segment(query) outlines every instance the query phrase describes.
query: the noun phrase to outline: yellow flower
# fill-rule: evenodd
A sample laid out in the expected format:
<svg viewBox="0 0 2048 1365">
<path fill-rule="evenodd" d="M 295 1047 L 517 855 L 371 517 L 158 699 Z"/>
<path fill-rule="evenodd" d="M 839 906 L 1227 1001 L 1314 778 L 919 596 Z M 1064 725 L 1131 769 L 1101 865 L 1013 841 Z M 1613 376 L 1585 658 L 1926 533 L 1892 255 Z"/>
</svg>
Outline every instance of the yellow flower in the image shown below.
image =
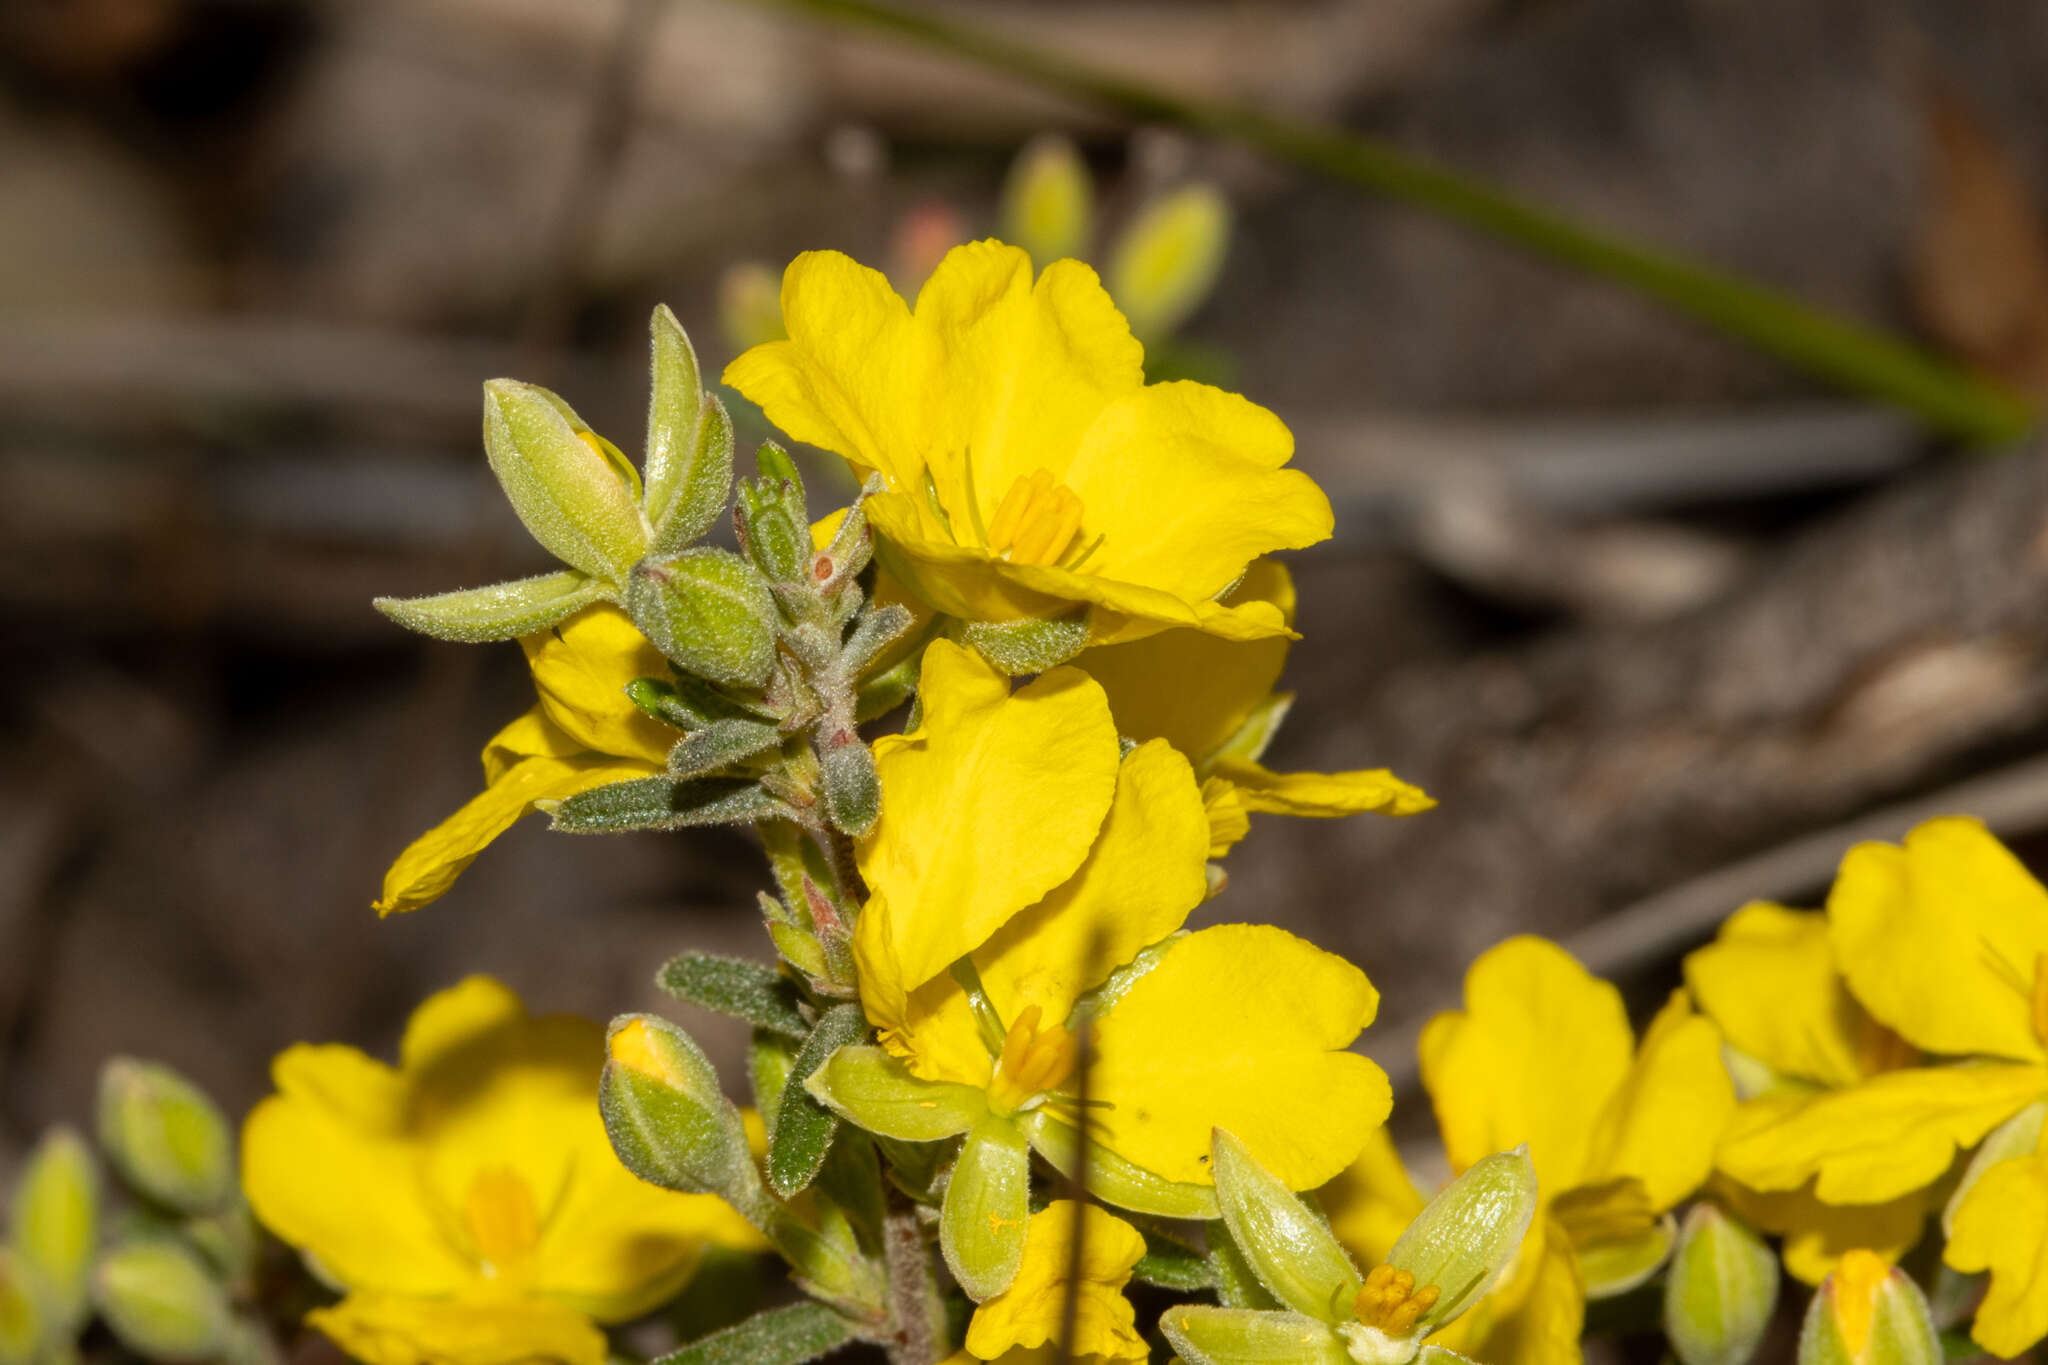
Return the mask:
<svg viewBox="0 0 2048 1365">
<path fill-rule="evenodd" d="M 1972 1327 L 1974 1340 L 1997 1355 L 2016 1356 L 2048 1334 L 2048 1163 L 2038 1150 L 2040 1114 L 2048 1107 L 2048 893 L 1978 821 L 1954 816 L 1924 822 L 1899 846 L 1863 843 L 1846 855 L 1826 907 L 1831 946 L 1851 995 L 1876 1020 L 1925 1053 L 1955 1061 L 1888 1070 L 1790 1109 L 1777 1122 L 1750 1126 L 1724 1144 L 1718 1158 L 1723 1171 L 1758 1190 L 1797 1190 L 1811 1181 L 1813 1194 L 1830 1205 L 1876 1205 L 1928 1190 L 1947 1174 L 1960 1150 L 1984 1143 L 1943 1217 L 1951 1235 L 1944 1258 L 1956 1270 L 1991 1272 L 1991 1288 Z"/>
<path fill-rule="evenodd" d="M 1278 773 L 1257 762 L 1286 716 L 1293 695 L 1274 692 L 1291 644 L 1286 636 L 1238 643 L 1184 628 L 1163 632 L 1135 642 L 1090 648 L 1073 661 L 1103 685 L 1120 732 L 1139 741 L 1161 737 L 1192 759 L 1212 816 L 1212 856 L 1219 856 L 1248 832 L 1248 814 L 1259 812 L 1311 817 L 1335 817 L 1374 811 L 1401 817 L 1434 808 L 1434 800 L 1385 769 Z M 1227 606 L 1269 603 L 1291 630 L 1297 601 L 1290 574 L 1276 559 L 1255 560 L 1240 583 L 1223 600 Z"/>
<path fill-rule="evenodd" d="M 1711 1169 L 1713 1145 L 1735 1105 L 1715 1029 L 1677 994 L 1636 1043 L 1618 992 L 1546 940 L 1520 936 L 1479 956 L 1465 977 L 1465 1010 L 1438 1015 L 1421 1040 L 1422 1067 L 1454 1173 L 1493 1153 L 1527 1142 L 1538 1180 L 1538 1213 L 1514 1267 L 1488 1297 L 1449 1330 L 1455 1347 L 1495 1365 L 1550 1365 L 1577 1360 L 1586 1298 L 1625 1290 L 1655 1271 L 1673 1240 L 1668 1211 L 1700 1187 Z M 1420 1202 L 1388 1148 L 1370 1149 L 1347 1187 L 1340 1187 L 1336 1222 L 1340 1235 L 1377 1239 L 1400 1212 Z M 1360 1188 L 1379 1190 L 1384 1211 L 1358 1207 Z M 1357 1246 L 1362 1257 L 1385 1256 L 1380 1246 Z"/>
<path fill-rule="evenodd" d="M 1029 1218 L 1020 1269 L 1010 1287 L 978 1306 L 967 1330 L 964 1358 L 1013 1365 L 1056 1356 L 1068 1285 L 1078 1282 L 1074 1338 L 1069 1357 L 1078 1365 L 1100 1365 L 1149 1359 L 1148 1347 L 1136 1329 L 1134 1309 L 1122 1292 L 1146 1246 L 1135 1228 L 1098 1207 L 1058 1199 Z M 1084 1218 L 1084 1240 L 1078 1266 L 1070 1257 L 1077 1216 Z"/>
<path fill-rule="evenodd" d="M 796 258 L 783 277 L 782 308 L 789 339 L 757 346 L 734 361 L 724 376 L 791 436 L 836 452 L 886 485 L 867 505 L 884 565 L 942 613 L 977 622 L 1052 617 L 1086 609 L 1096 643 L 1136 638 L 1169 626 L 1191 626 L 1239 640 L 1282 634 L 1288 629 L 1269 605 L 1225 606 L 1217 600 L 1261 553 L 1315 544 L 1329 535 L 1333 521 L 1327 499 L 1306 475 L 1288 468 L 1293 438 L 1273 414 L 1235 395 L 1195 383 L 1144 384 L 1141 347 L 1089 267 L 1071 260 L 1054 263 L 1035 281 L 1025 252 L 990 241 L 955 248 L 926 283 L 912 311 L 880 274 L 834 252 L 810 252 Z"/>
<path fill-rule="evenodd" d="M 1687 956 L 1684 973 L 1692 996 L 1721 1029 L 1745 1086 L 1745 1099 L 1722 1141 L 1738 1145 L 1751 1133 L 1771 1128 L 1823 1095 L 1913 1063 L 1915 1051 L 1860 1007 L 1837 971 L 1825 915 L 1761 902 L 1745 906 L 1723 924 L 1716 942 Z M 1723 1175 L 1715 1191 L 1749 1223 L 1784 1237 L 1784 1261 L 1793 1275 L 1810 1284 L 1819 1284 L 1847 1251 L 1868 1248 L 1892 1263 L 1919 1239 L 1929 1209 L 1926 1192 L 1917 1190 L 1880 1203 L 1842 1205 L 1819 1201 L 1810 1182 L 1800 1188 L 1762 1192 Z"/>
<path fill-rule="evenodd" d="M 661 773 L 678 733 L 641 713 L 624 694 L 624 687 L 639 676 L 669 677 L 668 664 L 615 606 L 597 604 L 550 630 L 520 639 L 540 698 L 537 705 L 492 737 L 483 752 L 485 790 L 410 845 L 389 868 L 376 908 L 381 915 L 416 909 L 438 899 L 489 844 L 542 801 L 558 801 L 604 784 Z"/>
<path fill-rule="evenodd" d="M 425 1000 L 409 1021 L 396 1069 L 345 1046 L 300 1044 L 272 1064 L 278 1092 L 255 1106 L 243 1133 L 243 1186 L 258 1218 L 347 1294 L 307 1319 L 351 1354 L 374 1365 L 497 1365 L 536 1360 L 602 1365 L 607 1342 L 593 1322 L 621 1322 L 648 1312 L 682 1288 L 707 1243 L 755 1248 L 760 1240 L 735 1213 L 714 1197 L 671 1194 L 633 1178 L 614 1158 L 593 1098 L 603 1059 L 603 1030 L 593 1022 L 564 1016 L 530 1018 L 510 989 L 479 976 Z"/>
<path fill-rule="evenodd" d="M 976 1092 L 962 1112 L 1031 1115 L 1071 1134 L 1072 1112 L 1048 1120 L 1045 1097 L 1067 1095 L 1073 1058 L 1067 1025 L 1077 1003 L 1149 946 L 1170 938 L 1205 895 L 1208 823 L 1189 762 L 1162 740 L 1147 741 L 1122 758 L 1102 689 L 1074 668 L 1057 669 L 1018 691 L 974 653 L 939 640 L 924 656 L 920 729 L 875 745 L 883 795 L 881 818 L 857 854 L 872 893 L 854 932 L 862 1002 L 886 1049 L 916 1078 Z M 1105 1004 L 1095 1022 L 1094 1137 L 1114 1154 L 1166 1181 L 1207 1185 L 1211 1128 L 1230 1127 L 1272 1171 L 1300 1189 L 1326 1181 L 1348 1162 L 1390 1105 L 1384 1074 L 1363 1058 L 1343 1051 L 1376 1012 L 1377 994 L 1358 969 L 1278 929 L 1233 924 L 1173 939 Z M 963 958 L 974 968 L 978 999 L 948 969 Z"/>
</svg>

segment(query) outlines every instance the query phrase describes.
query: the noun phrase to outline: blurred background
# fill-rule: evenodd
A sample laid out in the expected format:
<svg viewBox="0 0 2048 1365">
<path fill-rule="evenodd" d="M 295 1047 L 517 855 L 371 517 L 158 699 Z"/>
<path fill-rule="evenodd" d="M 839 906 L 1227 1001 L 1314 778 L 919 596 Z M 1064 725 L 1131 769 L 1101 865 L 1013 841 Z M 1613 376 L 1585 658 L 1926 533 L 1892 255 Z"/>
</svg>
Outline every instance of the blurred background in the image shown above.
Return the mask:
<svg viewBox="0 0 2048 1365">
<path fill-rule="evenodd" d="M 163 1058 L 239 1109 L 262 1091 L 268 1057 L 300 1038 L 388 1047 L 418 997 L 473 970 L 500 974 L 541 1010 L 668 1009 L 650 974 L 684 946 L 764 953 L 752 897 L 766 875 L 746 840 L 714 833 L 578 841 L 526 820 L 429 910 L 380 923 L 369 907 L 390 857 L 477 789 L 479 747 L 531 699 L 518 650 L 428 644 L 383 621 L 368 600 L 498 580 L 544 567 L 489 480 L 479 441 L 479 383 L 503 374 L 552 385 L 630 452 L 644 423 L 645 319 L 657 301 L 676 308 L 712 373 L 759 333 L 779 265 L 803 248 L 843 248 L 912 287 L 949 244 L 993 231 L 1018 154 L 1049 132 L 1079 148 L 1095 193 L 1097 263 L 1176 191 L 1213 186 L 1230 222 L 1214 285 L 1155 339 L 1153 367 L 1221 381 L 1282 413 L 1339 511 L 1336 543 L 1293 559 L 1302 599 L 1293 714 L 1271 757 L 1277 767 L 1391 767 L 1443 801 L 1414 820 L 1258 821 L 1203 919 L 1272 918 L 1362 962 L 1386 997 L 1366 1049 L 1406 1077 L 1420 1019 L 1452 1002 L 1469 956 L 1518 929 L 1554 934 L 1648 1002 L 1674 983 L 1676 957 L 1750 896 L 1812 901 L 1854 837 L 1899 834 L 1917 812 L 1969 808 L 2024 837 L 2048 822 L 2048 455 L 1964 452 L 1899 413 L 1845 396 L 1624 293 L 1228 143 L 1120 120 L 1012 80 L 746 0 L 9 0 L 0 6 L 0 856 L 0 1157 L 55 1117 L 86 1118 L 98 1060 L 116 1050 Z M 2048 395 L 2048 6 L 1908 0 L 1114 0 L 958 0 L 934 8 L 1169 87 L 1370 132 L 1592 223 L 1738 271 Z M 694 1014 L 684 1019 L 730 1057 L 733 1026 Z"/>
</svg>

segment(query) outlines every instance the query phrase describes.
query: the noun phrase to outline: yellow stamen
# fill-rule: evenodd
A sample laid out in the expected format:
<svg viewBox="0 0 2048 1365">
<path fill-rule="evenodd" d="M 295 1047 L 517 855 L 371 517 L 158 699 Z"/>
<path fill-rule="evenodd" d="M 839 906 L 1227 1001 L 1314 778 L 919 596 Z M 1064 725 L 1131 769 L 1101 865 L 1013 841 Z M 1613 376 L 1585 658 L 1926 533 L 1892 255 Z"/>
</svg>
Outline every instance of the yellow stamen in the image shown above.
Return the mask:
<svg viewBox="0 0 2048 1365">
<path fill-rule="evenodd" d="M 1067 486 L 1055 482 L 1049 471 L 1041 468 L 1017 479 L 1003 497 L 988 528 L 987 545 L 992 552 L 1019 564 L 1054 564 L 1068 551 L 1080 529 L 1084 509 L 1078 496 Z"/>
<path fill-rule="evenodd" d="M 1440 1288 L 1434 1284 L 1417 1287 L 1413 1272 L 1381 1263 L 1369 1273 L 1355 1301 L 1354 1312 L 1360 1322 L 1393 1336 L 1403 1336 L 1413 1331 L 1418 1321 L 1441 1297 Z"/>
<path fill-rule="evenodd" d="M 465 1215 L 474 1250 L 488 1274 L 495 1274 L 519 1261 L 538 1244 L 540 1231 L 537 1209 L 526 1181 L 514 1170 L 501 1166 L 482 1169 L 472 1180 L 465 1203 Z"/>
<path fill-rule="evenodd" d="M 1000 1112 L 1013 1112 L 1063 1084 L 1073 1072 L 1079 1044 L 1073 1035 L 1057 1023 L 1040 1030 L 1041 1008 L 1033 1004 L 1020 1013 L 1006 1034 L 989 1092 L 991 1106 Z"/>
<path fill-rule="evenodd" d="M 2037 953 L 2035 976 L 2031 997 L 2031 1018 L 2033 1030 L 2036 1036 L 2044 1045 L 2048 1045 L 2048 952 Z"/>
</svg>

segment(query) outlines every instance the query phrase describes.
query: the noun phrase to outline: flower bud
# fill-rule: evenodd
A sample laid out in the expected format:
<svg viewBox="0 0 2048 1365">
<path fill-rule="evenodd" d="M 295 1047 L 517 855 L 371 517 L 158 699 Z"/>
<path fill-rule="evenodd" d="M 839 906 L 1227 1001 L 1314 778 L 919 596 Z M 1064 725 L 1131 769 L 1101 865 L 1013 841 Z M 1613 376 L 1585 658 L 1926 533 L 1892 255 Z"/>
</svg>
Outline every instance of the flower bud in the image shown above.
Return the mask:
<svg viewBox="0 0 2048 1365">
<path fill-rule="evenodd" d="M 36 1272 L 22 1255 L 10 1247 L 0 1246 L 0 1365 L 33 1365 L 45 1343 L 45 1336 L 54 1334 L 44 1300 L 35 1281 Z"/>
<path fill-rule="evenodd" d="M 1176 190 L 1143 209 L 1116 245 L 1104 276 L 1109 291 L 1139 340 L 1150 343 L 1175 331 L 1207 298 L 1217 282 L 1228 248 L 1231 228 L 1229 204 L 1214 186 L 1197 182 Z"/>
<path fill-rule="evenodd" d="M 1509 1152 L 1497 1153 L 1475 1163 L 1434 1198 L 1403 1232 L 1388 1255 L 1387 1265 L 1413 1274 L 1418 1285 L 1437 1285 L 1441 1295 L 1417 1320 L 1415 1327 L 1424 1337 L 1459 1316 L 1487 1291 L 1521 1246 L 1538 1204 L 1536 1175 L 1525 1144 Z"/>
<path fill-rule="evenodd" d="M 1797 1358 L 1798 1365 L 1940 1365 L 1945 1357 L 1925 1297 L 1911 1279 L 1872 1252 L 1859 1249 L 1848 1252 L 1815 1293 L 1802 1329 Z"/>
<path fill-rule="evenodd" d="M 802 522 L 789 514 L 780 497 L 759 481 L 745 480 L 739 485 L 737 511 L 743 546 L 752 562 L 773 582 L 792 583 L 803 576 L 811 555 L 810 537 Z"/>
<path fill-rule="evenodd" d="M 1027 250 L 1040 270 L 1059 259 L 1082 256 L 1093 233 L 1092 186 L 1085 163 L 1069 138 L 1047 133 L 1030 142 L 1012 165 L 1002 194 L 999 238 Z"/>
<path fill-rule="evenodd" d="M 73 1331 L 84 1319 L 89 1290 L 89 1274 L 98 1239 L 99 1190 L 96 1163 L 84 1141 L 71 1129 L 59 1126 L 46 1133 L 30 1157 L 14 1193 L 10 1219 L 12 1244 L 40 1277 L 48 1307 L 60 1331 Z"/>
<path fill-rule="evenodd" d="M 1230 1234 L 1258 1278 L 1279 1301 L 1294 1310 L 1332 1326 L 1347 1319 L 1361 1288 L 1361 1276 L 1320 1215 L 1302 1202 L 1286 1184 L 1259 1165 L 1240 1141 L 1219 1128 L 1212 1138 L 1217 1201 Z"/>
<path fill-rule="evenodd" d="M 607 1035 L 608 1058 L 600 1080 L 600 1109 L 615 1152 L 630 1171 L 651 1183 L 684 1193 L 717 1193 L 752 1219 L 759 1214 L 764 1198 L 739 1111 L 723 1096 L 715 1070 L 685 1031 L 654 1015 L 634 1014 L 615 1018 Z"/>
<path fill-rule="evenodd" d="M 777 611 L 767 583 L 751 564 L 724 550 L 705 547 L 685 551 L 666 560 L 646 560 L 632 568 L 624 603 L 637 628 L 667 657 L 687 671 L 711 682 L 753 690 L 765 684 L 774 665 Z"/>
<path fill-rule="evenodd" d="M 1667 1275 L 1664 1305 L 1665 1332 L 1682 1365 L 1744 1365 L 1755 1355 L 1776 1305 L 1780 1279 L 1777 1257 L 1758 1235 L 1711 1203 L 1702 1201 L 1687 1214 Z"/>
<path fill-rule="evenodd" d="M 563 563 L 618 584 L 647 548 L 647 526 L 638 505 L 638 474 L 625 459 L 588 429 L 558 397 L 538 387 L 500 378 L 485 384 L 484 436 L 488 461 L 518 516 L 536 540 Z"/>
<path fill-rule="evenodd" d="M 97 1302 L 110 1327 L 123 1344 L 142 1356 L 161 1361 L 198 1361 L 222 1355 L 234 1337 L 234 1322 L 226 1294 L 199 1257 L 175 1241 L 159 1239 L 133 1242 L 115 1249 L 102 1259 L 94 1276 Z"/>
<path fill-rule="evenodd" d="M 834 826 L 852 837 L 859 838 L 871 829 L 878 815 L 881 796 L 878 777 L 872 753 L 858 735 L 847 729 L 820 743 L 818 750 L 820 786 L 826 813 Z"/>
<path fill-rule="evenodd" d="M 650 319 L 651 387 L 642 504 L 655 534 L 647 552 L 659 554 L 682 549 L 702 535 L 717 518 L 731 487 L 731 425 L 718 399 L 703 393 L 698 359 L 683 329 L 667 306 L 657 306 Z"/>
<path fill-rule="evenodd" d="M 167 1067 L 117 1056 L 101 1070 L 98 1104 L 99 1140 L 123 1180 L 148 1198 L 185 1214 L 203 1214 L 220 1208 L 233 1190 L 232 1135 L 222 1115 L 206 1095 Z"/>
</svg>

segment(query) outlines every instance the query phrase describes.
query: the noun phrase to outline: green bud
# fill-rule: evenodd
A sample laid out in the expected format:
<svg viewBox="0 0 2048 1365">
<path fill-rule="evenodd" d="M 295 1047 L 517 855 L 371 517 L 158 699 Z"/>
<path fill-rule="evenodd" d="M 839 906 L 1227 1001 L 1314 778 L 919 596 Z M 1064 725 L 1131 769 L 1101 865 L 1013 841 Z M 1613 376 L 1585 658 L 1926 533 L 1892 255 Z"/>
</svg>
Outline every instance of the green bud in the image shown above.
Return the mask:
<svg viewBox="0 0 2048 1365">
<path fill-rule="evenodd" d="M 785 509 L 800 520 L 806 520 L 805 487 L 799 468 L 790 453 L 777 442 L 771 440 L 763 443 L 756 452 L 756 466 L 760 481 L 768 493 L 782 500 Z"/>
<path fill-rule="evenodd" d="M 107 1322 L 122 1343 L 142 1356 L 165 1361 L 199 1361 L 222 1355 L 234 1339 L 234 1319 L 224 1290 L 197 1255 L 173 1240 L 163 1239 L 133 1242 L 115 1249 L 101 1260 L 94 1277 L 97 1302 Z"/>
<path fill-rule="evenodd" d="M 84 1320 L 89 1294 L 89 1273 L 98 1242 L 99 1182 L 95 1161 L 84 1140 L 66 1126 L 48 1130 L 30 1156 L 13 1196 L 10 1223 L 12 1244 L 39 1275 L 51 1313 L 61 1331 L 72 1331 Z"/>
<path fill-rule="evenodd" d="M 1359 1273 L 1325 1221 L 1279 1179 L 1263 1169 L 1235 1137 L 1218 1128 L 1212 1138 L 1217 1201 L 1232 1237 L 1259 1279 L 1285 1306 L 1330 1325 L 1348 1319 L 1362 1283 Z"/>
<path fill-rule="evenodd" d="M 703 394 L 698 360 L 687 336 L 671 311 L 664 305 L 656 307 L 650 320 L 651 376 L 643 504 L 654 533 L 653 553 L 679 550 L 704 534 L 716 519 L 731 486 L 731 432 L 717 399 Z"/>
<path fill-rule="evenodd" d="M 1435 1304 L 1416 1321 L 1424 1336 L 1458 1317 L 1487 1291 L 1518 1250 L 1533 1219 L 1537 1203 L 1537 1179 L 1526 1145 L 1481 1159 L 1445 1188 L 1407 1227 L 1387 1256 L 1393 1269 L 1413 1273 L 1418 1286 L 1436 1285 L 1441 1292 Z"/>
<path fill-rule="evenodd" d="M 771 581 L 788 583 L 800 580 L 806 569 L 810 556 L 809 534 L 800 522 L 790 516 L 779 498 L 763 491 L 760 485 L 748 480 L 741 484 L 738 505 L 742 545 L 751 560 Z"/>
<path fill-rule="evenodd" d="M 757 691 L 766 683 L 774 666 L 777 611 L 767 583 L 751 564 L 726 551 L 702 546 L 663 560 L 646 560 L 633 567 L 627 586 L 625 605 L 635 624 L 664 655 L 689 672 L 715 683 Z"/>
<path fill-rule="evenodd" d="M 975 1125 L 962 1147 L 944 1196 L 940 1224 L 942 1253 L 960 1286 L 978 1302 L 1007 1290 L 1021 1266 L 1029 1209 L 1030 1167 L 1028 1143 L 1008 1116 L 987 1114 Z"/>
<path fill-rule="evenodd" d="M 0 1365 L 33 1365 L 43 1348 L 46 1335 L 55 1335 L 55 1324 L 50 1321 L 45 1299 L 39 1291 L 36 1272 L 23 1255 L 10 1247 L 0 1246 Z"/>
<path fill-rule="evenodd" d="M 1802 1328 L 1797 1357 L 1798 1365 L 1943 1365 L 1944 1353 L 1925 1297 L 1910 1278 L 1871 1252 L 1858 1249 L 1845 1255 L 1814 1295 Z"/>
<path fill-rule="evenodd" d="M 1074 658 L 1087 644 L 1089 629 L 1086 611 L 1068 616 L 1048 619 L 1030 618 L 1004 622 L 972 622 L 963 629 L 963 640 L 994 667 L 1012 675 L 1042 672 Z"/>
<path fill-rule="evenodd" d="M 1188 1365 L 1354 1365 L 1343 1341 L 1326 1323 L 1299 1314 L 1201 1305 L 1181 1305 L 1168 1309 L 1160 1318 L 1161 1330 Z"/>
<path fill-rule="evenodd" d="M 610 585 L 574 569 L 478 588 L 414 598 L 374 598 L 373 607 L 401 626 L 434 638 L 465 643 L 499 642 L 546 629 L 610 595 Z"/>
<path fill-rule="evenodd" d="M 915 1077 L 902 1062 L 876 1046 L 842 1046 L 803 1083 L 813 1096 L 832 1111 L 869 1132 L 906 1141 L 928 1142 L 956 1136 L 971 1129 L 987 1111 L 986 1093 L 979 1088 Z"/>
<path fill-rule="evenodd" d="M 221 1208 L 234 1189 L 232 1137 L 224 1117 L 205 1094 L 167 1067 L 118 1056 L 103 1066 L 99 1085 L 98 1122 L 100 1142 L 119 1174 L 134 1189 L 158 1203 L 187 1214 L 205 1214 Z"/>
<path fill-rule="evenodd" d="M 850 728 L 836 731 L 832 741 L 820 741 L 818 748 L 820 786 L 826 814 L 836 828 L 855 838 L 865 836 L 878 818 L 881 795 L 878 776 L 871 751 Z"/>
<path fill-rule="evenodd" d="M 1775 1308 L 1780 1280 L 1777 1256 L 1758 1235 L 1710 1202 L 1697 1203 L 1685 1218 L 1665 1283 L 1664 1318 L 1666 1334 L 1682 1365 L 1744 1365 L 1754 1357 Z"/>
<path fill-rule="evenodd" d="M 484 437 L 489 463 L 519 517 L 536 540 L 559 559 L 584 573 L 619 584 L 648 547 L 648 529 L 637 503 L 638 477 L 629 464 L 592 432 L 556 396 L 536 386 L 500 379 L 485 384 Z"/>
<path fill-rule="evenodd" d="M 611 1142 L 623 1165 L 644 1180 L 682 1193 L 716 1193 L 758 1224 L 766 1203 L 738 1109 L 723 1096 L 715 1070 L 686 1032 L 658 1016 L 631 1013 L 614 1019 L 607 1035 L 607 1061 L 600 1078 L 600 1108 Z"/>
<path fill-rule="evenodd" d="M 1229 245 L 1231 212 L 1227 201 L 1215 186 L 1199 183 L 1184 186 L 1146 207 L 1117 242 L 1105 273 L 1108 290 L 1140 340 L 1149 343 L 1171 334 L 1205 301 L 1215 286 Z"/>
<path fill-rule="evenodd" d="M 1000 209 L 1001 239 L 1025 249 L 1040 268 L 1060 259 L 1083 256 L 1093 232 L 1093 193 L 1087 168 L 1072 141 L 1058 134 L 1043 134 L 1029 143 L 1013 163 L 1004 187 Z"/>
</svg>

